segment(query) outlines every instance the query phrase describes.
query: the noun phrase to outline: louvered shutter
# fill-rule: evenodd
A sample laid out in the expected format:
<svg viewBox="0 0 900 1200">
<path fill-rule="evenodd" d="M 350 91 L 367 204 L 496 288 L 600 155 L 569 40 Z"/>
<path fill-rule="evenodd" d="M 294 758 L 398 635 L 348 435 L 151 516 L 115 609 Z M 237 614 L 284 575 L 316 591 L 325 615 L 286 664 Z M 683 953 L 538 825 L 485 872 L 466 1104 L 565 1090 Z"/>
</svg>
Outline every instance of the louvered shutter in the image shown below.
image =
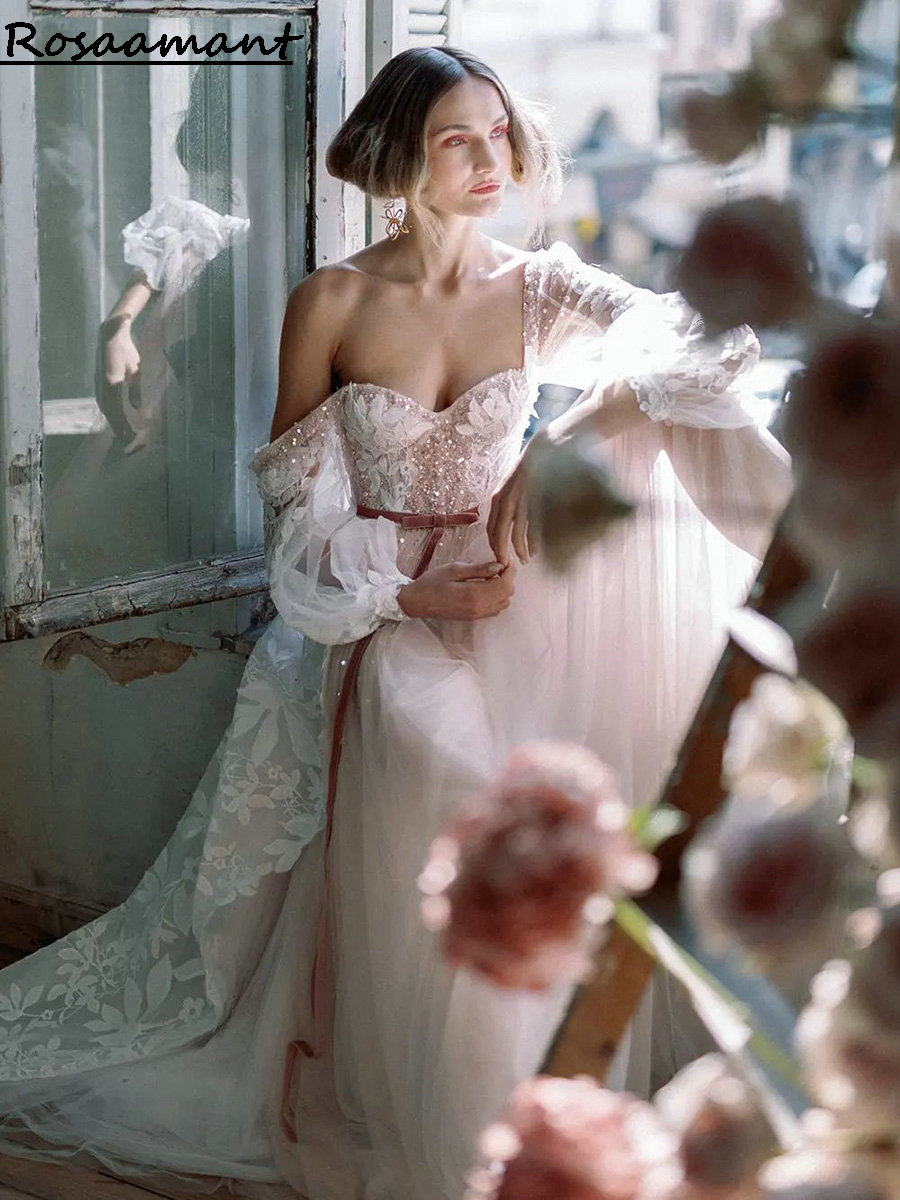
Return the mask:
<svg viewBox="0 0 900 1200">
<path fill-rule="evenodd" d="M 409 0 L 408 19 L 408 46 L 440 46 L 446 44 L 459 45 L 459 29 L 460 11 L 462 0 Z"/>
</svg>

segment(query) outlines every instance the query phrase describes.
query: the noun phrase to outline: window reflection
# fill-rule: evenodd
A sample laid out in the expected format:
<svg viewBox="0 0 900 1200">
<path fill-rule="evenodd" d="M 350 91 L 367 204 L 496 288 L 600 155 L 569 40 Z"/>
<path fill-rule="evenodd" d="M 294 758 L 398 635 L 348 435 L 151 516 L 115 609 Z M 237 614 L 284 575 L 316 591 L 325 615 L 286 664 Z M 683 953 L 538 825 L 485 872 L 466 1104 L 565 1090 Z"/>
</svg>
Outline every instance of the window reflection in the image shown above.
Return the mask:
<svg viewBox="0 0 900 1200">
<path fill-rule="evenodd" d="M 211 64 L 65 66 L 36 71 L 37 159 L 46 588 L 54 591 L 195 562 L 261 545 L 260 517 L 245 477 L 249 450 L 266 441 L 276 383 L 278 334 L 290 254 L 285 228 L 285 180 L 305 178 L 304 121 L 294 109 L 286 139 L 287 98 L 304 94 L 287 77 L 304 59 L 293 68 Z M 227 29 L 230 43 L 246 30 L 272 36 L 284 27 L 258 20 L 119 17 L 100 21 L 48 18 L 40 32 L 114 29 L 118 38 L 143 30 L 151 41 L 162 31 L 203 36 Z"/>
</svg>

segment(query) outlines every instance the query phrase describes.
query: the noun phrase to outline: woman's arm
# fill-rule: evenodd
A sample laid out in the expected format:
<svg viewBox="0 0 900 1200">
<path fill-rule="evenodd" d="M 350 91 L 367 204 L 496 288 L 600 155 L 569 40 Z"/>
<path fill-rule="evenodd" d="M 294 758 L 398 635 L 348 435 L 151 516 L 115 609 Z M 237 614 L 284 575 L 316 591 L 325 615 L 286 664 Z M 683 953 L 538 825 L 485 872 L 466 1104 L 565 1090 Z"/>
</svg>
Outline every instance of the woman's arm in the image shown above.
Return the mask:
<svg viewBox="0 0 900 1200">
<path fill-rule="evenodd" d="M 766 480 L 766 495 L 787 496 L 790 469 L 779 447 L 758 425 L 755 398 L 746 381 L 746 372 L 759 360 L 759 342 L 750 327 L 741 327 L 715 340 L 706 339 L 702 321 L 677 292 L 660 296 L 581 260 L 570 246 L 559 242 L 550 247 L 539 278 L 536 339 L 539 359 L 547 364 L 562 356 L 584 368 L 597 368 L 597 378 L 568 411 L 548 425 L 537 437 L 554 441 L 591 431 L 609 439 L 654 425 L 722 433 L 754 427 L 736 440 L 745 448 Z M 528 542 L 526 492 L 529 453 L 527 447 L 516 469 L 494 497 L 487 529 L 492 548 L 500 561 L 508 561 L 510 539 L 519 558 L 526 562 L 534 548 Z M 683 471 L 687 487 L 703 474 L 696 469 L 703 454 L 704 438 L 660 437 L 678 471 L 678 460 L 689 458 L 683 449 L 690 443 L 690 469 Z M 770 486 L 773 472 L 778 476 L 777 486 Z M 709 508 L 705 495 L 697 501 Z"/>
<path fill-rule="evenodd" d="M 251 463 L 264 504 L 266 560 L 272 598 L 284 622 L 319 642 L 335 645 L 358 640 L 385 622 L 418 616 L 469 619 L 492 615 L 508 606 L 514 574 L 489 567 L 449 565 L 433 568 L 414 582 L 398 567 L 398 526 L 386 518 L 369 519 L 357 516 L 345 463 L 335 395 L 329 394 L 333 359 L 345 313 L 352 306 L 338 273 L 329 268 L 316 271 L 292 291 L 285 315 L 280 346 L 278 398 L 272 424 L 273 440 L 257 452 Z"/>
<path fill-rule="evenodd" d="M 289 428 L 306 417 L 325 401 L 330 393 L 334 359 L 340 344 L 340 331 L 345 327 L 353 302 L 349 273 L 335 266 L 323 266 L 312 272 L 293 288 L 288 299 L 283 322 L 279 353 L 278 390 L 270 437 L 273 442 Z"/>
</svg>

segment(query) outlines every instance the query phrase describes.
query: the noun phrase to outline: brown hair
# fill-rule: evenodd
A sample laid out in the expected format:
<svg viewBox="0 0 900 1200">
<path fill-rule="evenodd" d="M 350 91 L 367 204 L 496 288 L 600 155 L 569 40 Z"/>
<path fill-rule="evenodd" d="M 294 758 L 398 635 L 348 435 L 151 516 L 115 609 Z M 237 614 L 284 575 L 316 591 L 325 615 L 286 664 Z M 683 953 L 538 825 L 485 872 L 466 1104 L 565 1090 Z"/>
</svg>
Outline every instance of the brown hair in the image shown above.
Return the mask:
<svg viewBox="0 0 900 1200">
<path fill-rule="evenodd" d="M 420 198 L 429 176 L 425 132 L 428 115 L 440 97 L 468 75 L 484 78 L 497 88 L 509 116 L 509 138 L 512 154 L 511 179 L 526 191 L 529 222 L 525 237 L 535 245 L 544 233 L 543 209 L 558 200 L 562 189 L 564 169 L 570 161 L 550 134 L 547 119 L 550 105 L 510 92 L 491 67 L 474 54 L 455 47 L 410 47 L 391 58 L 378 72 L 327 148 L 326 168 L 330 174 L 377 198 L 406 198 L 409 212 L 436 244 L 441 242 L 441 225 Z"/>
</svg>

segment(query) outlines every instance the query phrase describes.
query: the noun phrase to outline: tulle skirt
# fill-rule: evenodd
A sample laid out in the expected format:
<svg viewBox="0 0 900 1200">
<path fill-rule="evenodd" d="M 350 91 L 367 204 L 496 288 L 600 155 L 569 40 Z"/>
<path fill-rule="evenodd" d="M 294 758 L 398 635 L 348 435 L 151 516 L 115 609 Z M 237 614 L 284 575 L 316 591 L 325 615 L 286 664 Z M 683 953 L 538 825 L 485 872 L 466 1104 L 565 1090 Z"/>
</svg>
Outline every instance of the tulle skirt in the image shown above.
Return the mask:
<svg viewBox="0 0 900 1200">
<path fill-rule="evenodd" d="M 322 767 L 327 767 L 332 718 L 350 647 L 318 647 L 276 618 L 255 647 L 239 689 L 234 719 L 171 841 L 132 896 L 107 916 L 0 973 L 0 1150 L 102 1162 L 121 1174 L 177 1173 L 200 1190 L 234 1177 L 249 1194 L 328 1200 L 460 1200 L 481 1129 L 497 1115 L 515 1084 L 538 1070 L 572 995 L 566 984 L 541 994 L 501 990 L 441 961 L 438 939 L 421 925 L 417 879 L 431 842 L 466 796 L 484 784 L 510 747 L 533 738 L 567 738 L 591 747 L 616 771 L 624 797 L 635 804 L 654 801 L 725 640 L 726 616 L 745 596 L 787 489 L 786 459 L 766 433 L 746 431 L 701 431 L 653 426 L 611 443 L 615 470 L 640 505 L 638 516 L 592 547 L 565 577 L 550 576 L 538 558 L 517 568 L 515 596 L 504 613 L 474 622 L 408 620 L 383 626 L 367 647 L 346 721 L 326 879 Z M 659 986 L 647 994 L 614 1063 L 610 1084 L 647 1094 L 695 1050 L 672 997 Z M 324 1057 L 288 1056 L 290 1044 L 315 1042 L 311 978 L 324 905 L 335 988 L 333 1051 Z M 433 561 L 489 562 L 492 558 L 482 522 L 445 531 Z M 424 531 L 409 537 L 403 549 L 413 563 Z"/>
</svg>

